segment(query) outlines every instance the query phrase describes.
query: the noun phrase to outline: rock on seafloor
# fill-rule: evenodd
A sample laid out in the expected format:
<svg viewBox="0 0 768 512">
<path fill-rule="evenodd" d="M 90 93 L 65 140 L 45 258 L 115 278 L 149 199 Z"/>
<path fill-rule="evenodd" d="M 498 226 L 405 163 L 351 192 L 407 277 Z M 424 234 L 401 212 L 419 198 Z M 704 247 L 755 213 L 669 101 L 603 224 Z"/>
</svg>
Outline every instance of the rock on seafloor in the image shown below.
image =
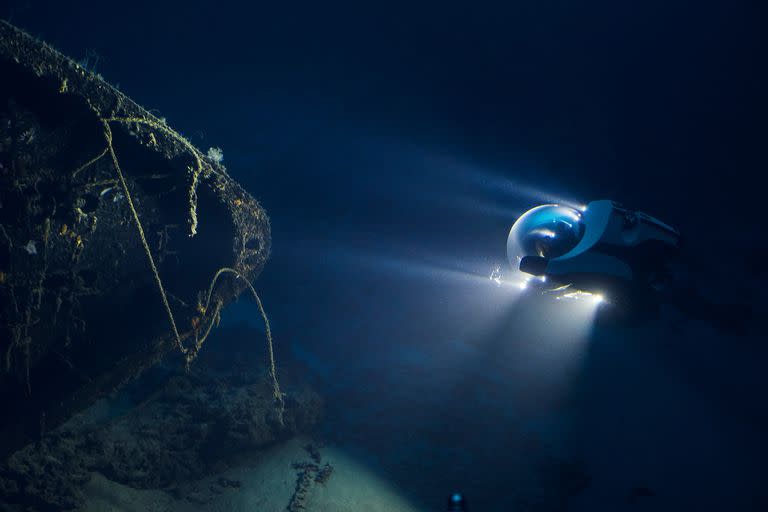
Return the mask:
<svg viewBox="0 0 768 512">
<path fill-rule="evenodd" d="M 0 468 L 0 510 L 24 510 L 30 505 L 36 510 L 61 510 L 81 508 L 87 504 L 87 487 L 96 473 L 114 484 L 129 489 L 158 490 L 175 499 L 185 499 L 193 494 L 194 482 L 226 470 L 244 457 L 252 457 L 300 433 L 309 431 L 318 421 L 322 408 L 320 396 L 287 372 L 286 376 L 287 392 L 283 425 L 275 418 L 272 390 L 262 371 L 247 371 L 233 362 L 202 356 L 191 371 L 162 367 L 148 373 L 109 401 L 101 402 L 36 442 L 15 453 Z M 222 490 L 240 487 L 236 480 L 221 477 L 207 486 Z M 226 349 L 228 338 L 259 335 L 247 330 L 226 330 L 221 341 Z"/>
</svg>

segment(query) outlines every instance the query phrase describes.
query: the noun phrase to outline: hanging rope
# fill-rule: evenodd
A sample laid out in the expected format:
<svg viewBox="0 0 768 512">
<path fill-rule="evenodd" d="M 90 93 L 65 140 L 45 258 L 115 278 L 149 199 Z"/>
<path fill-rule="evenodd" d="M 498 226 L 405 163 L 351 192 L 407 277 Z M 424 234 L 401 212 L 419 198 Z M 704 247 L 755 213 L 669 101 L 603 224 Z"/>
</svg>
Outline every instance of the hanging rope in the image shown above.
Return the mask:
<svg viewBox="0 0 768 512">
<path fill-rule="evenodd" d="M 136 210 L 129 190 L 114 150 L 112 132 L 107 120 L 103 120 L 104 132 L 107 143 L 107 150 L 110 155 L 120 182 L 123 192 L 125 196 L 135 224 L 137 228 L 142 244 L 153 274 L 171 325 L 177 347 L 182 353 L 186 353 L 185 347 L 183 347 L 173 314 L 168 301 L 166 293 L 156 266 L 140 220 Z"/>
<path fill-rule="evenodd" d="M 142 122 L 170 133 L 169 129 L 157 123 L 136 119 L 125 119 L 111 118 L 102 120 L 107 146 L 105 152 L 110 155 L 138 232 L 171 325 L 177 347 L 185 357 L 188 366 L 192 362 L 210 333 L 214 325 L 218 323 L 223 302 L 218 298 L 206 330 L 201 338 L 196 337 L 195 347 L 188 348 L 183 346 L 169 302 L 137 212 L 113 146 L 113 135 L 109 125 L 109 121 L 132 122 Z M 277 418 L 280 425 L 284 425 L 284 414 L 285 406 L 283 397 L 277 377 L 272 335 L 269 320 L 260 298 L 254 287 L 243 274 L 234 268 L 224 267 L 217 271 L 209 287 L 205 306 L 200 307 L 204 316 L 210 306 L 215 285 L 222 274 L 229 273 L 244 281 L 255 300 L 265 325 L 269 362 L 269 375 L 277 412 Z M 195 158 L 197 166 L 193 173 L 193 189 L 196 189 L 197 179 L 202 170 L 202 163 L 197 153 L 192 146 L 187 143 Z M 81 167 L 77 172 L 92 164 L 104 155 L 104 152 Z M 196 223 L 196 217 L 193 217 L 193 234 Z M 193 206 L 196 206 L 196 194 Z"/>
<path fill-rule="evenodd" d="M 211 301 L 214 288 L 216 283 L 222 274 L 228 273 L 235 275 L 238 279 L 242 279 L 250 291 L 255 300 L 265 325 L 269 362 L 269 374 L 272 386 L 273 396 L 277 408 L 278 420 L 281 425 L 283 425 L 284 401 L 277 376 L 273 345 L 273 341 L 270 324 L 269 320 L 259 296 L 252 284 L 237 270 L 232 268 L 224 267 L 217 271 L 209 287 L 205 305 L 201 307 L 204 315 L 207 310 Z M 220 298 L 217 302 L 217 309 L 214 313 L 214 318 L 219 314 Z M 204 339 L 199 342 L 198 350 L 204 340 Z"/>
</svg>

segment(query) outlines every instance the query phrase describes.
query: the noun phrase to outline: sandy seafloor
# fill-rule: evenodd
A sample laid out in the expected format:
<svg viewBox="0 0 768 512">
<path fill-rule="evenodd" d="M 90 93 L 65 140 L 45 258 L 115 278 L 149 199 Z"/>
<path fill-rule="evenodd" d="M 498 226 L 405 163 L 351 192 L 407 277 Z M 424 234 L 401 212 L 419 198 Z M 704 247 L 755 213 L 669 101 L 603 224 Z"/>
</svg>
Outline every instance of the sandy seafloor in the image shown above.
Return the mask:
<svg viewBox="0 0 768 512">
<path fill-rule="evenodd" d="M 296 472 L 292 467 L 293 463 L 307 460 L 309 456 L 304 447 L 310 441 L 304 438 L 295 438 L 242 461 L 235 467 L 196 482 L 192 495 L 178 499 L 161 490 L 138 490 L 111 481 L 95 472 L 86 488 L 87 503 L 83 510 L 87 512 L 181 512 L 185 511 L 284 512 L 296 486 Z M 313 483 L 307 495 L 306 509 L 321 512 L 339 511 L 406 512 L 421 510 L 411 503 L 390 483 L 351 458 L 330 446 L 320 448 L 323 463 L 330 463 L 334 469 L 332 476 L 325 484 Z M 222 478 L 240 483 L 240 488 L 224 487 L 216 484 Z"/>
</svg>

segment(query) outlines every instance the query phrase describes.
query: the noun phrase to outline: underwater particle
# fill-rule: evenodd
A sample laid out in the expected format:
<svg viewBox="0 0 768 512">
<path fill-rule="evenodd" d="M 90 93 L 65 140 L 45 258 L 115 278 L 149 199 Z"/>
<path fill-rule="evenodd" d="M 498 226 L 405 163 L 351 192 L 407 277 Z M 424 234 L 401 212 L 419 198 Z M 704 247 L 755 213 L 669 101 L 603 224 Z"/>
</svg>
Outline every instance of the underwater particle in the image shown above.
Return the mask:
<svg viewBox="0 0 768 512">
<path fill-rule="evenodd" d="M 221 148 L 215 147 L 210 147 L 208 150 L 206 155 L 208 159 L 214 162 L 219 163 L 223 162 L 223 152 Z"/>
<path fill-rule="evenodd" d="M 490 280 L 496 284 L 496 286 L 501 286 L 503 283 L 502 270 L 500 265 L 497 265 L 492 271 L 489 277 Z"/>
<path fill-rule="evenodd" d="M 37 251 L 35 241 L 31 240 L 22 248 L 30 255 L 36 255 Z"/>
</svg>

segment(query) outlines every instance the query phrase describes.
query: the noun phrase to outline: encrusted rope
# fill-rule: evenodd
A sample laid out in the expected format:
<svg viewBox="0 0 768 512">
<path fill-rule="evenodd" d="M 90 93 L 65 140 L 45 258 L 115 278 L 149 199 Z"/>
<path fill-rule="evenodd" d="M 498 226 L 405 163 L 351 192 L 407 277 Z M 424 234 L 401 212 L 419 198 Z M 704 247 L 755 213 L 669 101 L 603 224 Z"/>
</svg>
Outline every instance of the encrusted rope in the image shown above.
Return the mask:
<svg viewBox="0 0 768 512">
<path fill-rule="evenodd" d="M 268 353 L 270 366 L 269 373 L 273 390 L 273 397 L 278 407 L 278 417 L 280 424 L 283 424 L 284 403 L 277 376 L 274 354 L 272 333 L 269 320 L 259 296 L 252 284 L 238 270 L 228 267 L 224 267 L 217 271 L 209 287 L 205 306 L 202 307 L 204 315 L 210 304 L 215 284 L 222 274 L 229 273 L 244 281 L 255 300 L 265 325 Z M 220 300 L 217 300 L 217 309 L 213 317 L 212 321 L 219 312 L 218 307 Z M 198 343 L 202 346 L 202 340 Z"/>
<path fill-rule="evenodd" d="M 195 148 L 168 128 L 158 123 L 137 118 L 110 118 L 102 120 L 107 147 L 105 152 L 80 167 L 76 173 L 89 166 L 109 152 L 138 232 L 171 325 L 175 338 L 177 347 L 185 357 L 188 365 L 194 359 L 218 320 L 223 303 L 221 299 L 217 298 L 214 312 L 210 316 L 210 321 L 202 338 L 196 338 L 195 346 L 190 348 L 183 346 L 169 302 L 137 212 L 114 149 L 112 131 L 109 125 L 111 121 L 143 123 L 160 129 L 169 135 L 181 141 L 193 154 L 198 168 L 193 171 L 193 190 L 197 185 L 197 179 L 202 171 L 202 162 Z M 265 325 L 268 353 L 270 366 L 269 372 L 279 423 L 284 425 L 284 401 L 277 377 L 272 335 L 269 320 L 260 298 L 254 287 L 244 275 L 234 268 L 224 267 L 217 271 L 209 287 L 205 306 L 201 306 L 204 316 L 210 305 L 215 285 L 221 275 L 229 273 L 244 281 L 254 298 Z M 195 234 L 196 218 L 193 214 L 192 233 Z M 196 203 L 196 189 L 194 193 L 190 192 L 190 201 L 194 197 Z M 190 209 L 194 214 L 194 206 Z"/>
<path fill-rule="evenodd" d="M 187 348 L 183 347 L 173 314 L 168 301 L 167 296 L 152 255 L 142 225 L 135 207 L 129 190 L 114 150 L 112 132 L 107 120 L 103 120 L 104 132 L 107 143 L 107 151 L 109 152 L 125 196 L 130 209 L 155 280 L 157 285 L 171 325 L 175 338 L 177 347 L 182 353 L 186 353 Z"/>
</svg>

